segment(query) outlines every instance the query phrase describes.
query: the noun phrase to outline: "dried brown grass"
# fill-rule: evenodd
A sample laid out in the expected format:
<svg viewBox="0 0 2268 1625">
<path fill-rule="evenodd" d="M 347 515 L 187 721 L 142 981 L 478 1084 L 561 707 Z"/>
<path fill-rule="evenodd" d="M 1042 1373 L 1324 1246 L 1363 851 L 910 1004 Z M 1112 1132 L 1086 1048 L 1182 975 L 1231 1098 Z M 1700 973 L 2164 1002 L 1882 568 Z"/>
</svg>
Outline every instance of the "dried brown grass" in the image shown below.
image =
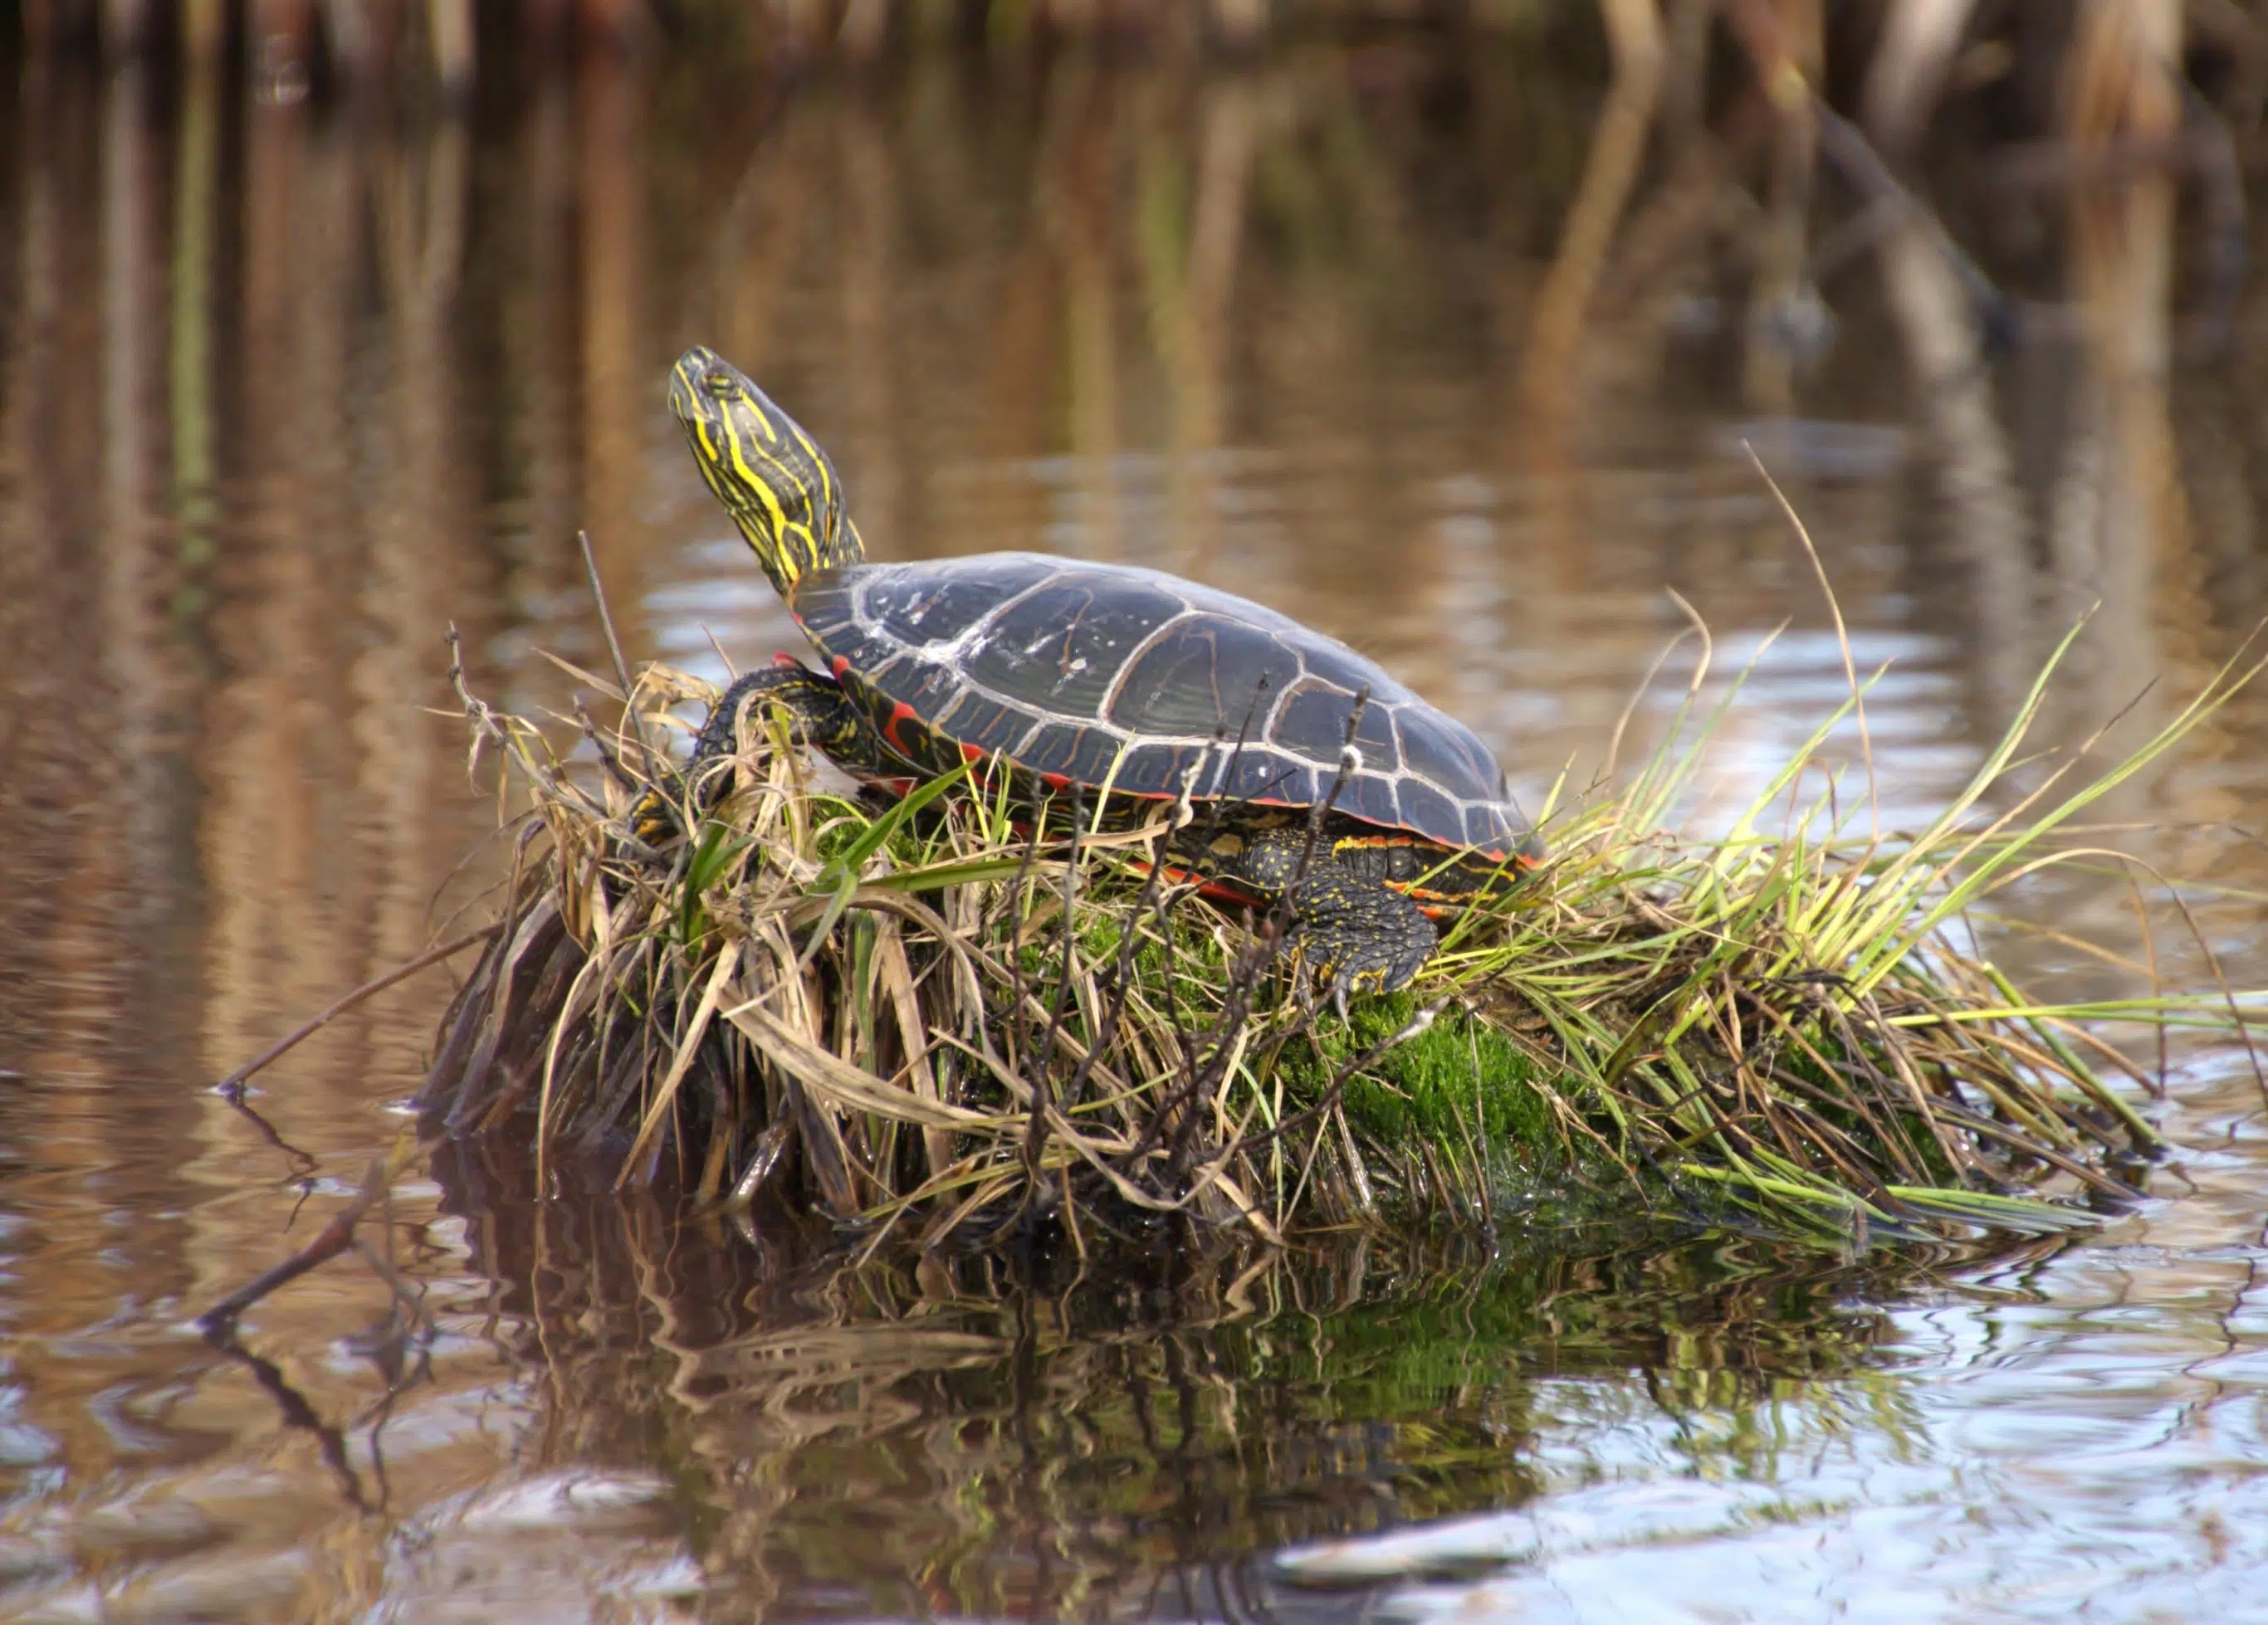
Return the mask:
<svg viewBox="0 0 2268 1625">
<path fill-rule="evenodd" d="M 729 796 L 704 812 L 680 808 L 696 837 L 647 849 L 624 820 L 651 781 L 688 796 L 659 748 L 667 710 L 706 687 L 653 667 L 611 733 L 581 717 L 581 750 L 562 761 L 537 726 L 462 694 L 479 754 L 501 756 L 503 811 L 519 832 L 499 930 L 449 1010 L 421 1104 L 430 1122 L 453 1133 L 533 1132 L 541 1156 L 604 1159 L 622 1187 L 667 1186 L 731 1209 L 770 1192 L 835 1221 L 928 1243 L 1044 1223 L 1071 1239 L 1180 1217 L 1260 1234 L 1423 1211 L 1488 1220 L 1507 1202 L 1587 1193 L 1654 1212 L 1759 1222 L 1839 1239 L 1957 1226 L 2049 1229 L 2088 1222 L 2084 1211 L 2032 1199 L 2034 1187 L 2117 1202 L 2156 1144 L 2144 1116 L 2096 1069 L 2124 1064 L 2087 1018 L 2201 1019 L 2196 1001 L 2141 1000 L 2099 1009 L 2034 1004 L 1954 945 L 1948 925 L 1994 888 L 2055 859 L 2036 849 L 2060 820 L 2132 765 L 1977 826 L 1977 800 L 2017 751 L 2021 720 L 1971 795 L 1923 835 L 1896 845 L 1811 829 L 1830 794 L 1767 839 L 1752 819 L 1716 846 L 1677 846 L 1658 833 L 1708 733 L 1555 826 L 1555 862 L 1542 879 L 1457 924 L 1411 996 L 1361 1002 L 1344 1022 L 1278 963 L 1274 924 L 1228 913 L 1138 864 L 1174 814 L 1113 835 L 1079 805 L 1040 839 L 1006 794 L 943 781 L 895 805 L 828 791 L 781 734 L 744 740 Z M 1797 800 L 1801 761 L 1758 804 Z"/>
</svg>

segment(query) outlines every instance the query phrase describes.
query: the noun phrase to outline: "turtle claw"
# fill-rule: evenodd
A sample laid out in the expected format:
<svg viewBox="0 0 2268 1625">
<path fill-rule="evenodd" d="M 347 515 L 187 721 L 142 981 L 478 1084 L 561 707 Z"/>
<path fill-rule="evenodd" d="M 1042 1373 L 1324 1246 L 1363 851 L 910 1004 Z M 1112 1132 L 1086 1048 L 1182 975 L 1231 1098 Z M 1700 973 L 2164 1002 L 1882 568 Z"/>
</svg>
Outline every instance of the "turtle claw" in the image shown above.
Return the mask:
<svg viewBox="0 0 2268 1625">
<path fill-rule="evenodd" d="M 1348 1001 L 1351 995 L 1373 995 L 1394 991 L 1410 982 L 1424 964 L 1426 952 L 1407 951 L 1407 945 L 1388 941 L 1369 940 L 1333 945 L 1336 950 L 1314 968 L 1316 984 L 1326 990 L 1343 1020 L 1348 1013 Z"/>
</svg>

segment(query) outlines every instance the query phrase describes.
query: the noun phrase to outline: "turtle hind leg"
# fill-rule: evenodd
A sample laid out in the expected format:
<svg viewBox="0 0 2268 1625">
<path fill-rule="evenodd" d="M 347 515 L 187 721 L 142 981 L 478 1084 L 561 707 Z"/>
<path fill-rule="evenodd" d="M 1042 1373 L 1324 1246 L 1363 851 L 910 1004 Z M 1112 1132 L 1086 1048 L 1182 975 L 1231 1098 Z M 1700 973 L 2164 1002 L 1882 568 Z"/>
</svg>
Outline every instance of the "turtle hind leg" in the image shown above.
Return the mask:
<svg viewBox="0 0 2268 1625">
<path fill-rule="evenodd" d="M 856 772 L 872 763 L 880 766 L 878 745 L 853 700 L 836 681 L 797 662 L 784 659 L 741 675 L 721 694 L 703 722 L 684 769 L 696 810 L 704 811 L 717 801 L 724 775 L 701 771 L 705 764 L 734 753 L 743 710 L 752 702 L 770 702 L 786 710 L 792 736 Z M 641 797 L 628 819 L 633 834 L 651 846 L 675 833 L 681 822 L 680 810 L 666 786 L 655 785 Z"/>
<path fill-rule="evenodd" d="M 1439 940 L 1434 924 L 1412 900 L 1349 869 L 1336 855 L 1320 852 L 1293 898 L 1291 945 L 1302 953 L 1319 985 L 1342 996 L 1348 991 L 1391 992 L 1410 982 L 1432 956 Z"/>
<path fill-rule="evenodd" d="M 1329 839 L 1317 840 L 1311 858 L 1304 824 L 1289 824 L 1213 842 L 1206 851 L 1207 868 L 1264 894 L 1288 899 L 1292 923 L 1286 945 L 1301 955 L 1317 985 L 1342 997 L 1350 991 L 1391 992 L 1409 983 L 1429 960 L 1439 942 L 1434 924 L 1413 901 L 1348 863 Z"/>
</svg>

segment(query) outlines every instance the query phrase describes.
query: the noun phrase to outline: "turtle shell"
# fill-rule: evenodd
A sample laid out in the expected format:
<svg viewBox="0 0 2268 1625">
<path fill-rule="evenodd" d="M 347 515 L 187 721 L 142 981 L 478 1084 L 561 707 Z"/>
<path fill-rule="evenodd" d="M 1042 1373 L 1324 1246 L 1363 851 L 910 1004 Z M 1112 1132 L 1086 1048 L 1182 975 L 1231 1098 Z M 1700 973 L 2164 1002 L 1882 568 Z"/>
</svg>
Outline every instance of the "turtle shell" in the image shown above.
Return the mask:
<svg viewBox="0 0 2268 1625">
<path fill-rule="evenodd" d="M 1353 737 L 1358 757 L 1334 808 L 1374 826 L 1506 859 L 1535 849 L 1491 753 L 1475 734 L 1347 646 L 1259 605 L 1160 572 L 1028 554 L 996 554 L 927 562 L 819 569 L 798 581 L 792 607 L 799 621 L 892 746 L 927 769 L 995 754 L 1057 783 L 1078 783 L 1151 798 L 1227 798 L 1275 806 L 1307 807 L 1331 793 L 1358 694 L 1368 691 Z"/>
</svg>

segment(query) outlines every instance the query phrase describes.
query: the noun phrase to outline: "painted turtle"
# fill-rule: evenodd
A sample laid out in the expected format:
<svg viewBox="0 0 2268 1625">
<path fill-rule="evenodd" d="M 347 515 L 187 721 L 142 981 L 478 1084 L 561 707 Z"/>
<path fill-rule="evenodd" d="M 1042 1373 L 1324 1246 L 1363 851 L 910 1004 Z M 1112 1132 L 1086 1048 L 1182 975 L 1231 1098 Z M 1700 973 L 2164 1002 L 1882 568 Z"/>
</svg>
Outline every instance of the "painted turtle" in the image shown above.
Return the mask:
<svg viewBox="0 0 2268 1625">
<path fill-rule="evenodd" d="M 708 349 L 695 347 L 676 363 L 669 398 L 703 474 L 828 668 L 822 673 L 786 658 L 740 678 L 719 699 L 695 746 L 695 763 L 732 749 L 742 702 L 759 695 L 782 705 L 803 739 L 869 782 L 937 776 L 966 761 L 1010 764 L 1059 791 L 1077 786 L 1150 801 L 1182 797 L 1206 810 L 1174 837 L 1174 860 L 1216 889 L 1261 906 L 1286 903 L 1291 939 L 1319 981 L 1335 990 L 1396 989 L 1416 975 L 1438 940 L 1429 915 L 1471 902 L 1505 874 L 1537 864 L 1543 850 L 1486 746 L 1360 654 L 1270 609 L 1152 570 L 1012 552 L 888 565 L 867 562 L 828 455 L 746 377 Z M 1310 810 L 1338 786 L 1304 877 Z"/>
</svg>

